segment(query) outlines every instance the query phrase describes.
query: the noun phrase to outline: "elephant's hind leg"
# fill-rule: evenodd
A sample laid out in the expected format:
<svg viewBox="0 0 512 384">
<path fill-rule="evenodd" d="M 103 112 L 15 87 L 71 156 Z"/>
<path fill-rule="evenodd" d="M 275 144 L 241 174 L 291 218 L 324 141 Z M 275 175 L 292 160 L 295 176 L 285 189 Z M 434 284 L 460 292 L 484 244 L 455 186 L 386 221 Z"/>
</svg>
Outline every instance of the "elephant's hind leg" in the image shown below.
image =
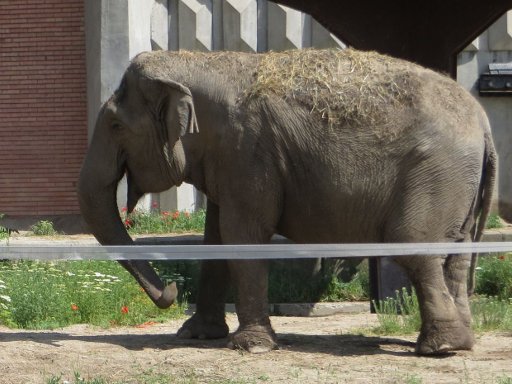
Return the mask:
<svg viewBox="0 0 512 384">
<path fill-rule="evenodd" d="M 449 157 L 441 161 L 435 156 L 426 156 L 425 152 L 418 151 L 418 166 L 403 175 L 403 185 L 410 186 L 406 193 L 396 200 L 387 224 L 385 242 L 446 242 L 463 241 L 467 235 L 466 225 L 468 214 L 472 209 L 476 186 L 473 168 L 478 169 L 480 160 L 471 162 L 460 160 L 459 151 L 451 151 Z M 417 353 L 427 355 L 444 354 L 451 351 L 472 349 L 475 338 L 469 325 L 469 313 L 462 295 L 465 284 L 466 273 L 464 269 L 467 265 L 465 258 L 443 255 L 418 255 L 407 257 L 396 257 L 396 261 L 405 268 L 418 296 L 422 324 L 416 347 Z"/>
<path fill-rule="evenodd" d="M 461 316 L 461 312 L 446 284 L 443 272 L 443 257 L 428 255 L 396 258 L 399 264 L 405 267 L 418 295 L 422 324 L 416 347 L 416 353 L 424 355 L 434 355 L 445 354 L 451 351 L 471 349 L 475 343 L 472 331 L 465 316 Z"/>
<path fill-rule="evenodd" d="M 225 299 L 226 293 L 229 287 L 229 272 L 226 260 L 206 260 L 201 263 L 201 268 L 196 313 L 189 319 L 188 319 L 178 331 L 177 336 L 181 338 L 190 338 L 211 339 L 228 337 L 229 329 L 225 320 Z M 218 225 L 218 207 L 212 203 L 208 202 L 207 216 L 205 230 L 205 244 L 221 244 L 221 240 Z"/>
<path fill-rule="evenodd" d="M 471 259 L 471 254 L 457 254 L 448 256 L 443 267 L 445 282 L 459 312 L 459 315 L 464 324 L 469 328 L 472 322 L 467 288 L 468 282 L 468 272 Z"/>
</svg>

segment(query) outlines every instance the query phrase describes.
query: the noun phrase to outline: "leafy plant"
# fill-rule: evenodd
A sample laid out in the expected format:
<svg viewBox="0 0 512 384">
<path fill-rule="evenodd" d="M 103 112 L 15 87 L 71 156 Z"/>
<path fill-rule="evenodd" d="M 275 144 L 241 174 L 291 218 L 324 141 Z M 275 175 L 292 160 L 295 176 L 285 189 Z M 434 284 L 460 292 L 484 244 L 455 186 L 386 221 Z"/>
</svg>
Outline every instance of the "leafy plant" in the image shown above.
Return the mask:
<svg viewBox="0 0 512 384">
<path fill-rule="evenodd" d="M 8 238 L 7 239 L 11 236 L 10 235 L 9 230 L 3 226 L 0 225 L 0 240 Z M 1 219 L 5 216 L 2 214 L 0 214 L 0 219 Z"/>
<path fill-rule="evenodd" d="M 409 334 L 419 331 L 421 324 L 421 320 L 418 300 L 414 288 L 410 293 L 406 288 L 402 288 L 402 291 L 396 291 L 396 298 L 389 298 L 385 300 L 373 302 L 375 308 L 380 326 L 372 330 L 376 333 L 389 335 L 398 334 Z"/>
<path fill-rule="evenodd" d="M 57 232 L 54 228 L 52 221 L 42 220 L 36 223 L 30 227 L 30 229 L 33 233 L 34 235 L 39 236 L 53 236 L 57 234 Z"/>
<path fill-rule="evenodd" d="M 486 224 L 486 228 L 489 229 L 497 229 L 505 227 L 499 215 L 495 214 L 490 214 L 487 220 Z"/>
<path fill-rule="evenodd" d="M 512 299 L 506 300 L 501 300 L 494 297 L 478 297 L 471 300 L 470 304 L 473 320 L 473 328 L 479 331 L 502 330 L 512 330 Z"/>
<path fill-rule="evenodd" d="M 476 270 L 476 291 L 478 294 L 493 297 L 503 300 L 507 300 L 512 297 L 512 254 L 506 254 L 504 255 L 491 255 L 480 257 L 478 266 Z"/>
<path fill-rule="evenodd" d="M 368 300 L 369 296 L 369 281 L 368 270 L 363 267 L 358 269 L 358 270 L 351 280 L 347 282 L 341 281 L 340 279 L 333 275 L 326 289 L 322 294 L 320 300 L 325 302 L 346 301 L 359 301 Z"/>
</svg>

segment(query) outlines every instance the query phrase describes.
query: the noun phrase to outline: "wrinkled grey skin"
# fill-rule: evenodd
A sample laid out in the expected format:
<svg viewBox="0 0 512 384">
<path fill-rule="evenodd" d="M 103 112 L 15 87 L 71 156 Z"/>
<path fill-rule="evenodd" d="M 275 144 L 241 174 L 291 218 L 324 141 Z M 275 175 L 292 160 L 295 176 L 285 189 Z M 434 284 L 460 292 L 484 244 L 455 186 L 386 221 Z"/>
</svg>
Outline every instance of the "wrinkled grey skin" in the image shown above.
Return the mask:
<svg viewBox="0 0 512 384">
<path fill-rule="evenodd" d="M 271 96 L 244 99 L 244 91 L 251 82 L 259 56 L 233 53 L 226 56 L 222 65 L 205 68 L 205 62 L 170 53 L 146 53 L 136 57 L 126 72 L 119 88 L 102 108 L 80 178 L 79 195 L 82 213 L 94 234 L 102 244 L 133 244 L 121 222 L 115 201 L 117 183 L 126 171 L 128 175 L 128 205 L 131 210 L 143 193 L 162 191 L 185 182 L 191 183 L 208 196 L 205 241 L 209 244 L 267 243 L 275 232 L 300 243 L 409 242 L 467 242 L 479 237 L 488 212 L 496 165 L 496 156 L 486 115 L 474 99 L 455 83 L 433 72 L 416 67 L 410 77 L 416 79 L 413 102 L 406 106 L 389 105 L 381 110 L 382 121 L 391 122 L 395 134 L 384 134 L 389 127 L 368 124 L 355 126 L 347 120 L 327 129 L 326 122 L 296 102 Z M 276 338 L 270 324 L 267 299 L 267 262 L 259 260 L 230 261 L 203 261 L 197 311 L 177 333 L 182 338 L 222 338 L 228 335 L 224 310 L 224 296 L 229 285 L 233 284 L 237 291 L 236 308 L 240 326 L 230 339 L 230 346 L 263 353 L 276 347 Z M 474 345 L 467 295 L 467 273 L 471 255 L 397 257 L 397 261 L 406 269 L 419 297 L 422 325 L 417 344 L 418 354 L 441 354 L 452 350 L 469 349 Z M 147 262 L 126 265 L 157 304 L 163 307 L 170 305 L 175 295 L 175 289 L 165 290 Z"/>
</svg>

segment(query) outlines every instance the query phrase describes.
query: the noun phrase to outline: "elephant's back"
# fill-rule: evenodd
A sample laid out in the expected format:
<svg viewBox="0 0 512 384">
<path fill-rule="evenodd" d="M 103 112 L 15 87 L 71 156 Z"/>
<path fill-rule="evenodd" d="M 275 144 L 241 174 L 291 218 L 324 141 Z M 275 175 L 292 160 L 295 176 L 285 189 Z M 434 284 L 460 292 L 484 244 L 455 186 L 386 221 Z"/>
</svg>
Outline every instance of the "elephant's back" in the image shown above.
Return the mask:
<svg viewBox="0 0 512 384">
<path fill-rule="evenodd" d="M 259 62 L 255 78 L 247 92 L 247 98 L 275 96 L 304 105 L 313 114 L 325 119 L 331 126 L 348 122 L 357 125 L 365 125 L 382 121 L 382 111 L 393 106 L 413 104 L 414 92 L 418 85 L 416 73 L 420 67 L 408 62 L 372 52 L 366 52 L 350 49 L 343 50 L 335 49 L 318 50 L 308 49 L 266 53 Z"/>
<path fill-rule="evenodd" d="M 444 115 L 450 113 L 462 116 L 466 107 L 475 103 L 471 95 L 453 80 L 443 75 L 410 62 L 377 53 L 350 49 L 328 49 L 324 50 L 307 49 L 265 53 L 257 63 L 256 72 L 249 87 L 245 92 L 245 101 L 264 98 L 278 98 L 287 102 L 293 108 L 298 103 L 316 121 L 321 120 L 327 128 L 337 130 L 346 128 L 391 139 L 401 135 L 420 116 L 425 117 L 425 113 Z M 433 99 L 430 104 L 438 110 L 433 112 L 429 107 L 429 99 Z"/>
<path fill-rule="evenodd" d="M 228 88 L 230 87 L 238 89 L 247 87 L 253 77 L 261 57 L 260 54 L 226 51 L 206 52 L 179 50 L 181 51 L 158 51 L 142 53 L 135 58 L 131 64 L 136 70 L 148 75 L 165 78 L 171 78 L 182 83 L 187 86 L 197 82 L 197 78 L 201 78 L 207 81 L 214 81 L 215 84 L 220 84 L 224 87 Z"/>
</svg>

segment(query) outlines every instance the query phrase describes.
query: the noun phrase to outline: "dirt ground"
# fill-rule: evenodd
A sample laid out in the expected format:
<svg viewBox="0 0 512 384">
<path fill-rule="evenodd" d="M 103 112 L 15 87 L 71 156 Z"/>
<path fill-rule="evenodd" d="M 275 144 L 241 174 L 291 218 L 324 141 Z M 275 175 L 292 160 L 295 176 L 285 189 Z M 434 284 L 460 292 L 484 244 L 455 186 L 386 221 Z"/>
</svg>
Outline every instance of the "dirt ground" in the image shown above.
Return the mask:
<svg viewBox="0 0 512 384">
<path fill-rule="evenodd" d="M 280 342 L 280 349 L 266 354 L 254 355 L 225 348 L 226 340 L 180 340 L 174 336 L 183 320 L 172 321 L 164 324 L 147 324 L 143 326 L 103 329 L 82 325 L 50 331 L 23 331 L 0 328 L 0 341 L 2 348 L 0 359 L 0 384 L 47 383 L 49 378 L 58 377 L 73 383 L 75 371 L 88 380 L 100 378 L 117 383 L 305 383 L 509 383 L 512 378 L 512 334 L 481 334 L 473 351 L 461 352 L 442 358 L 418 357 L 414 355 L 414 336 L 394 337 L 360 336 L 358 330 L 378 323 L 374 314 L 360 313 L 356 314 L 339 314 L 323 317 L 271 317 Z M 228 322 L 233 332 L 237 326 L 236 316 L 228 313 Z"/>
</svg>

